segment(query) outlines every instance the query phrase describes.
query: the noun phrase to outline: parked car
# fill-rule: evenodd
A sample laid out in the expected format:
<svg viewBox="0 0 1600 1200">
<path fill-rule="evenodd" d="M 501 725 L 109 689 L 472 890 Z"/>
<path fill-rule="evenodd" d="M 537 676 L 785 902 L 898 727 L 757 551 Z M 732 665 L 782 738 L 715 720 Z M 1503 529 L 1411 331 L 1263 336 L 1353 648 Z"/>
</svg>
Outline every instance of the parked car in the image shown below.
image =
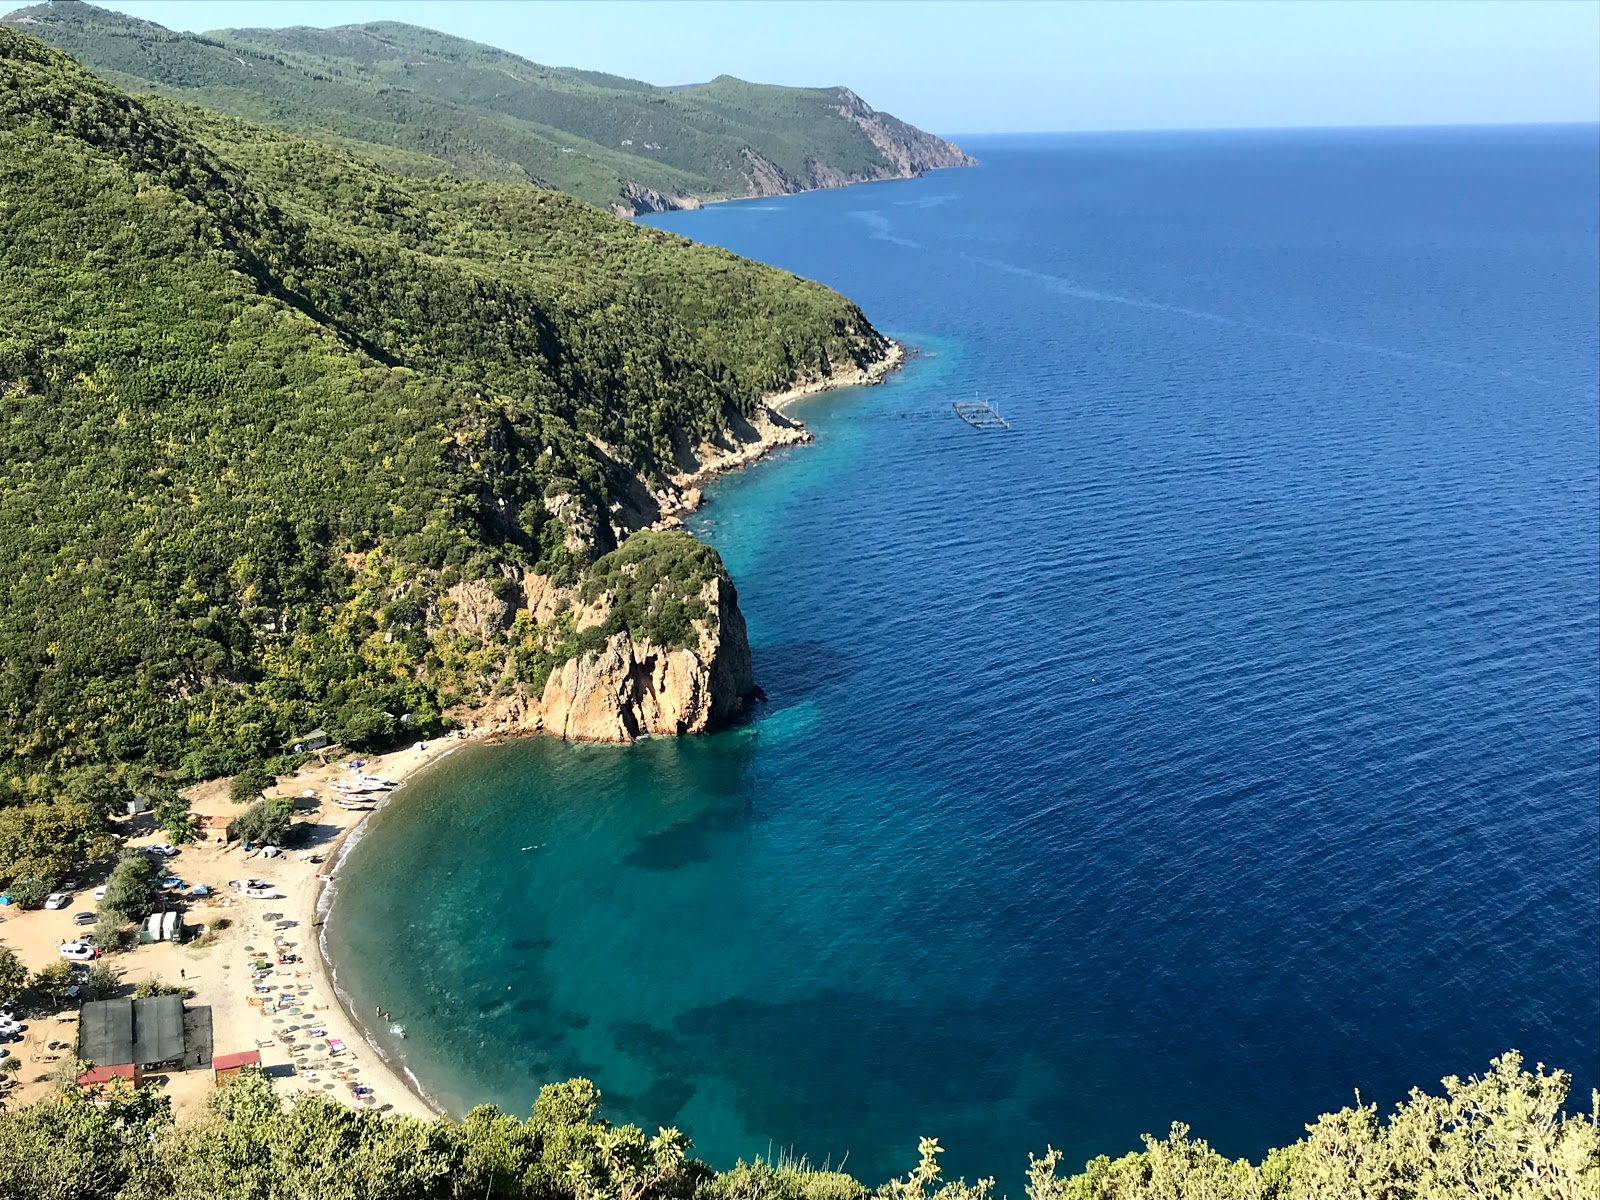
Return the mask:
<svg viewBox="0 0 1600 1200">
<path fill-rule="evenodd" d="M 98 886 L 94 889 L 93 896 L 97 902 L 103 900 L 106 893 L 106 885 L 103 884 Z"/>
<path fill-rule="evenodd" d="M 44 902 L 43 907 L 48 910 L 57 910 L 63 908 L 69 903 L 71 898 L 70 894 L 57 892 L 49 894 Z"/>
<path fill-rule="evenodd" d="M 97 950 L 86 942 L 81 941 L 63 943 L 59 948 L 59 955 L 71 961 L 86 961 L 94 959 L 97 955 Z"/>
<path fill-rule="evenodd" d="M 97 912 L 83 911 L 75 914 L 73 919 L 76 926 L 87 926 L 96 924 L 99 918 Z"/>
<path fill-rule="evenodd" d="M 166 843 L 159 843 L 147 847 L 147 853 L 154 855 L 165 857 L 172 857 L 179 853 L 177 847 Z"/>
</svg>

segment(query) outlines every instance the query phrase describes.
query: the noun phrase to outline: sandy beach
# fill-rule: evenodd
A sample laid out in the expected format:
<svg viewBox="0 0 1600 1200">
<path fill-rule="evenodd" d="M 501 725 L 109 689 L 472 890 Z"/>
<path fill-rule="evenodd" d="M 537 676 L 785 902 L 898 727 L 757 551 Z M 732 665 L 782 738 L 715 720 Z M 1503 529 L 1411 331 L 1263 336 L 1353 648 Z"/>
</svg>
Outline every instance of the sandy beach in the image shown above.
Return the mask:
<svg viewBox="0 0 1600 1200">
<path fill-rule="evenodd" d="M 338 808 L 329 784 L 344 773 L 349 756 L 341 755 L 280 780 L 268 794 L 298 797 L 299 818 L 307 827 L 303 841 L 273 858 L 246 855 L 240 843 L 184 845 L 169 867 L 188 887 L 204 882 L 214 895 L 184 901 L 184 919 L 191 932 L 204 925 L 204 935 L 184 945 L 163 942 L 105 956 L 127 986 L 151 977 L 191 989 L 187 1005 L 211 1007 L 214 1054 L 256 1050 L 283 1097 L 316 1090 L 345 1103 L 426 1117 L 434 1112 L 367 1042 L 364 1032 L 340 1004 L 319 948 L 318 902 L 346 838 L 371 813 Z M 105 875 L 105 869 L 80 875 L 69 904 L 57 911 L 3 909 L 0 941 L 14 950 L 31 972 L 58 958 L 57 946 L 83 932 L 72 922 L 75 913 L 95 910 L 92 889 Z M 9 1047 L 23 1062 L 8 1100 L 22 1104 L 54 1093 L 53 1072 L 75 1052 L 76 1001 L 69 1001 L 61 1014 L 29 1020 L 22 1041 Z M 467 742 L 464 738 L 454 735 L 380 756 L 363 758 L 366 772 L 401 783 Z M 209 1068 L 156 1075 L 179 1114 L 202 1105 L 214 1085 Z M 216 780 L 188 790 L 194 815 L 231 817 L 242 810 L 227 799 L 227 780 Z M 131 849 L 165 840 L 147 816 L 117 821 Z M 228 888 L 227 881 L 246 877 L 268 880 L 281 898 L 251 900 Z M 252 966 L 268 964 L 261 993 Z M 404 802 L 403 786 L 386 802 Z M 358 1099 L 351 1083 L 371 1091 Z M 277 962 L 280 954 L 299 961 Z"/>
</svg>

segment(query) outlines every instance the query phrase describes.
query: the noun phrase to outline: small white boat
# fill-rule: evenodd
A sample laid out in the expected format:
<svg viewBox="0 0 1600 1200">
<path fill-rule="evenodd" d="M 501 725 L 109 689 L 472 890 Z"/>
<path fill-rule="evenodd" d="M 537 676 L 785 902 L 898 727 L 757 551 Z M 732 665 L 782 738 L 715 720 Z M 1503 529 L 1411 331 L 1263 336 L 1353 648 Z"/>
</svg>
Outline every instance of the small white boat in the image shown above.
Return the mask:
<svg viewBox="0 0 1600 1200">
<path fill-rule="evenodd" d="M 347 794 L 357 794 L 384 791 L 396 786 L 394 782 L 362 776 L 358 776 L 350 780 L 343 780 L 332 782 L 331 787 L 337 792 Z"/>
<path fill-rule="evenodd" d="M 250 898 L 267 899 L 278 899 L 283 898 L 282 894 L 270 886 L 261 886 L 257 887 L 248 887 L 243 890 L 243 895 Z"/>
</svg>

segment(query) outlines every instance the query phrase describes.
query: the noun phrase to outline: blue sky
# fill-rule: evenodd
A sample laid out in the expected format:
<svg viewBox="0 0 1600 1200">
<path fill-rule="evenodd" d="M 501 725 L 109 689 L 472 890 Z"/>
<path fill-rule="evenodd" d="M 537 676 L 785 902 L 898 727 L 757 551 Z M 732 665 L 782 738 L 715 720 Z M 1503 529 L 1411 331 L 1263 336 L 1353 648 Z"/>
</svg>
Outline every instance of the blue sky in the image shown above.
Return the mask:
<svg viewBox="0 0 1600 1200">
<path fill-rule="evenodd" d="M 1082 0 L 1076 3 L 836 2 L 830 0 L 754 3 L 667 0 L 519 3 L 512 0 L 125 0 L 105 5 L 179 29 L 403 20 L 503 47 L 543 63 L 599 69 L 665 84 L 701 81 L 723 73 L 780 84 L 849 85 L 875 106 L 931 130 L 947 134 L 1015 131 L 1580 121 L 1600 121 L 1600 0 Z"/>
</svg>

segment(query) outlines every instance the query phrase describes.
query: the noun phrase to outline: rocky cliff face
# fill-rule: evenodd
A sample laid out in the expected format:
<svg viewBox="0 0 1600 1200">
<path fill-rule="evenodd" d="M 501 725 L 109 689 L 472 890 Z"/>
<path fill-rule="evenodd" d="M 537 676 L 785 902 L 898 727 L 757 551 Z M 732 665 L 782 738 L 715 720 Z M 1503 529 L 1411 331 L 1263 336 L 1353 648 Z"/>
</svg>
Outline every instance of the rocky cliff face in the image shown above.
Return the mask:
<svg viewBox="0 0 1600 1200">
<path fill-rule="evenodd" d="M 494 734 L 545 733 L 576 741 L 626 743 L 645 735 L 670 736 L 704 732 L 723 726 L 739 715 L 757 691 L 752 676 L 746 628 L 731 581 L 725 575 L 709 580 L 700 593 L 710 615 L 696 623 L 697 644 L 684 648 L 661 648 L 624 630 L 611 634 L 601 649 L 571 657 L 550 674 L 541 694 L 534 697 L 520 690 L 478 714 L 477 729 Z M 604 626 L 612 606 L 607 596 L 598 604 L 584 607 L 579 614 L 579 631 Z"/>
<path fill-rule="evenodd" d="M 976 165 L 976 160 L 961 150 L 958 146 L 875 110 L 848 88 L 834 89 L 837 102 L 830 106 L 839 117 L 862 131 L 881 157 L 880 163 L 864 171 L 847 171 L 827 162 L 808 157 L 799 176 L 790 173 L 748 147 L 743 150 L 743 172 L 751 196 L 775 196 L 866 181 L 915 177 L 928 170 Z"/>
<path fill-rule="evenodd" d="M 664 212 L 682 209 L 693 210 L 701 207 L 701 202 L 693 196 L 669 196 L 632 180 L 622 182 L 619 200 L 610 205 L 611 211 L 617 215 L 626 218 L 656 212 Z"/>
<path fill-rule="evenodd" d="M 842 118 L 861 129 L 901 176 L 917 175 L 927 170 L 976 165 L 976 161 L 956 145 L 873 109 L 850 89 L 841 87 L 837 91 L 839 102 L 834 108 Z"/>
<path fill-rule="evenodd" d="M 747 465 L 774 449 L 811 441 L 811 433 L 780 410 L 790 400 L 833 387 L 876 384 L 905 359 L 902 347 L 885 339 L 871 362 L 836 366 L 828 376 L 807 379 L 782 393 L 768 395 L 750 416 L 729 411 L 722 430 L 709 440 L 676 445 L 673 466 L 654 487 L 621 469 L 604 443 L 594 443 L 611 471 L 611 509 L 593 513 L 567 493 L 544 498 L 546 506 L 566 527 L 575 553 L 587 546 L 616 545 L 616 554 L 598 559 L 576 584 L 559 586 L 545 576 L 460 583 L 449 591 L 449 622 L 476 646 L 506 645 L 527 638 L 548 651 L 559 651 L 560 659 L 537 690 L 525 685 L 509 663 L 495 697 L 453 714 L 482 735 L 542 733 L 580 741 L 628 742 L 643 736 L 669 736 L 710 731 L 734 720 L 759 693 L 752 675 L 748 640 L 734 585 L 714 552 L 677 530 L 701 500 L 700 486 L 722 472 Z M 692 636 L 661 645 L 617 619 L 665 608 L 693 612 Z M 597 572 L 610 581 L 604 591 L 591 586 Z M 635 560 L 607 567 L 607 557 Z M 631 605 L 618 592 L 632 592 Z"/>
</svg>

